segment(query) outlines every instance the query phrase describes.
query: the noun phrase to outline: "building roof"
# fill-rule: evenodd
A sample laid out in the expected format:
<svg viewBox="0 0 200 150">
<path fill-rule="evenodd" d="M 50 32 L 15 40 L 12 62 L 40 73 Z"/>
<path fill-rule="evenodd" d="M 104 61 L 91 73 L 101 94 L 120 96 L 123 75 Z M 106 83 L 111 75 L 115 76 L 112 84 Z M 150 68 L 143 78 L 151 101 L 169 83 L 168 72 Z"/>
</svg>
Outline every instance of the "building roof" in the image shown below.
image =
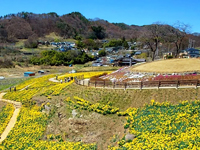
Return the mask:
<svg viewBox="0 0 200 150">
<path fill-rule="evenodd" d="M 24 72 L 24 74 L 34 74 L 34 72 Z"/>
<path fill-rule="evenodd" d="M 199 49 L 192 48 L 188 48 L 187 51 L 200 51 Z"/>
</svg>

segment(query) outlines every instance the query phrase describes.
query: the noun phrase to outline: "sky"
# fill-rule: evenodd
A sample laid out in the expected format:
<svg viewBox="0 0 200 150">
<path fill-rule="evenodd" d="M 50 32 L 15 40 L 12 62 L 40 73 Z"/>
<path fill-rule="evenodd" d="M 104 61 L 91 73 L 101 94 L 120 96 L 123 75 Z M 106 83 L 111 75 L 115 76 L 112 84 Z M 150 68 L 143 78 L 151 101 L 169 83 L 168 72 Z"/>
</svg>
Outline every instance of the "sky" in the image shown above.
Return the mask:
<svg viewBox="0 0 200 150">
<path fill-rule="evenodd" d="M 106 20 L 111 23 L 124 23 L 130 25 L 148 25 L 157 22 L 173 25 L 178 21 L 191 26 L 190 31 L 191 33 L 196 32 L 200 32 L 200 21 L 199 17 L 200 13 L 200 0 L 56 0 L 0 0 L 0 16 L 3 16 L 7 14 L 22 12 L 22 11 L 35 13 L 39 14 L 44 13 L 55 12 L 59 15 L 67 14 L 73 12 L 79 12 L 83 15 L 88 19 L 100 18 Z"/>
</svg>

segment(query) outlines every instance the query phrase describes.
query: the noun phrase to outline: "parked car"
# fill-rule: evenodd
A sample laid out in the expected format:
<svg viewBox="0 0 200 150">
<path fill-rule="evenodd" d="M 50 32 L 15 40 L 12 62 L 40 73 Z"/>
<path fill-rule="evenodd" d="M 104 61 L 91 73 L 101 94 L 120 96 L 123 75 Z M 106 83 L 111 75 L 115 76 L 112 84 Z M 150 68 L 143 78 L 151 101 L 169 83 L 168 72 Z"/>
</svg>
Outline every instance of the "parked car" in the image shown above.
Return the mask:
<svg viewBox="0 0 200 150">
<path fill-rule="evenodd" d="M 42 70 L 39 70 L 38 73 L 42 74 L 46 73 Z"/>
</svg>

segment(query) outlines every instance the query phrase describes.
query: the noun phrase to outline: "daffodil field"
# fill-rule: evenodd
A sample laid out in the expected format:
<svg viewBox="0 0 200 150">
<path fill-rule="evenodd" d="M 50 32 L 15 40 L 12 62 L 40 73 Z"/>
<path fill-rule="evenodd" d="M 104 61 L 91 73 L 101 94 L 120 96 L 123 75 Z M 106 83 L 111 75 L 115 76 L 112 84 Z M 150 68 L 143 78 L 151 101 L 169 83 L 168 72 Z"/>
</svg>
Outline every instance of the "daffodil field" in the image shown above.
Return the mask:
<svg viewBox="0 0 200 150">
<path fill-rule="evenodd" d="M 96 149 L 96 144 L 84 144 L 80 142 L 64 142 L 46 141 L 42 141 L 41 139 L 43 135 L 46 128 L 48 116 L 40 111 L 42 109 L 38 106 L 34 106 L 34 102 L 31 100 L 33 96 L 39 93 L 46 96 L 51 95 L 58 96 L 62 90 L 73 82 L 73 81 L 66 83 L 60 84 L 62 83 L 55 83 L 48 80 L 56 75 L 49 75 L 44 77 L 31 79 L 17 86 L 17 91 L 8 92 L 3 98 L 21 102 L 22 102 L 23 106 L 17 120 L 17 122 L 13 130 L 9 134 L 7 138 L 0 146 L 0 150 L 3 149 L 42 149 L 40 150 L 49 149 L 78 149 L 76 150 L 83 149 L 88 149 L 86 150 L 92 149 L 92 150 Z M 10 119 L 9 115 L 12 116 L 13 111 L 11 111 L 10 105 L 6 105 L 8 106 L 2 111 L 2 116 L 0 115 L 1 122 L 0 123 L 0 131 L 3 131 Z M 78 76 L 75 74 L 71 74 L 66 76 L 69 77 L 74 76 L 72 77 Z M 86 73 L 87 77 L 93 75 L 93 73 Z M 100 74 L 98 71 L 95 75 Z M 78 74 L 79 76 L 83 74 Z"/>
<path fill-rule="evenodd" d="M 53 82 L 48 79 L 55 78 L 57 75 L 49 75 L 38 78 L 34 78 L 26 81 L 16 87 L 16 91 L 9 92 L 2 98 L 22 102 L 22 106 L 16 124 L 4 142 L 0 143 L 0 150 L 15 149 L 26 150 L 61 150 L 69 149 L 82 150 L 96 150 L 97 146 L 95 143 L 85 144 L 81 142 L 71 142 L 62 140 L 61 136 L 53 135 L 48 135 L 44 141 L 44 135 L 48 125 L 49 114 L 42 111 L 45 108 L 43 103 L 40 107 L 32 100 L 35 95 L 42 96 L 48 100 L 49 107 L 52 107 L 51 101 L 56 99 L 57 97 L 61 96 L 65 97 L 65 104 L 73 106 L 73 109 L 85 109 L 81 111 L 95 112 L 100 113 L 98 115 L 107 117 L 108 116 L 114 116 L 118 119 L 122 117 L 126 118 L 126 123 L 124 124 L 124 128 L 136 136 L 133 140 L 127 141 L 123 138 L 118 141 L 118 146 L 110 146 L 107 148 L 112 150 L 139 149 L 171 149 L 175 150 L 182 149 L 200 149 L 200 101 L 196 100 L 190 101 L 183 101 L 175 105 L 167 101 L 162 103 L 156 102 L 154 100 L 142 107 L 135 108 L 130 106 L 125 106 L 125 103 L 131 102 L 131 95 L 132 93 L 136 95 L 140 92 L 139 90 L 125 91 L 109 90 L 111 91 L 103 92 L 107 89 L 97 89 L 89 87 L 77 86 L 73 85 L 74 80 L 65 83 Z M 0 113 L 0 136 L 7 125 L 13 113 L 14 109 L 13 105 L 7 104 Z M 75 77 L 84 75 L 84 78 L 90 78 L 94 76 L 98 76 L 108 72 L 85 72 L 79 73 L 67 74 L 58 76 L 58 80 L 63 80 L 69 77 Z M 124 103 L 122 108 L 121 104 L 115 105 L 120 99 Z M 143 96 L 149 95 L 149 91 L 145 90 Z M 106 95 L 104 99 L 99 98 L 102 94 Z M 111 102 L 109 101 L 115 96 L 116 99 Z M 75 91 L 69 88 L 76 88 L 80 88 Z M 81 88 L 87 88 L 85 91 L 81 91 Z M 112 92 L 118 93 L 118 95 L 112 95 Z M 90 90 L 94 92 L 90 94 Z M 50 99 L 52 95 L 54 99 Z M 124 95 L 127 95 L 126 100 Z M 94 99 L 89 97 L 94 96 Z M 138 98 L 143 98 L 142 96 Z"/>
<path fill-rule="evenodd" d="M 74 82 L 72 81 L 69 82 L 60 84 L 57 84 L 51 87 L 46 89 L 45 91 L 44 89 L 44 93 L 43 91 L 41 95 L 43 95 L 47 97 L 50 95 L 55 96 L 59 95 L 62 91 L 62 90 L 72 83 Z"/>
<path fill-rule="evenodd" d="M 25 105 L 31 105 L 35 104 L 31 100 L 33 96 L 42 91 L 47 89 L 56 84 L 56 83 L 48 81 L 50 77 L 51 78 L 56 76 L 54 75 L 47 75 L 49 76 L 44 76 L 40 78 L 37 78 L 31 79 L 16 87 L 17 91 L 8 92 L 4 97 L 6 99 L 12 100 L 20 102 Z"/>
<path fill-rule="evenodd" d="M 176 106 L 166 102 L 162 103 L 155 102 L 152 100 L 151 104 L 147 105 L 142 108 L 134 109 L 129 109 L 123 113 L 123 112 L 118 114 L 122 115 L 126 115 L 127 122 L 124 127 L 129 128 L 129 132 L 137 136 L 133 141 L 125 142 L 125 140 L 119 141 L 119 147 L 110 147 L 110 149 L 167 149 L 171 149 L 175 150 L 182 149 L 200 149 L 200 101 L 194 101 L 192 102 L 184 101 Z"/>
<path fill-rule="evenodd" d="M 114 114 L 119 111 L 119 108 L 108 105 L 106 105 L 98 103 L 93 104 L 88 101 L 83 99 L 76 96 L 74 96 L 74 98 L 76 101 L 76 102 L 71 100 L 69 96 L 66 101 L 71 103 L 74 104 L 75 108 L 79 108 L 84 109 L 90 111 L 94 111 L 96 112 L 104 115 L 109 114 Z"/>
<path fill-rule="evenodd" d="M 65 78 L 72 77 L 80 76 L 84 75 L 85 80 L 86 78 L 90 78 L 94 76 L 98 76 L 102 75 L 106 73 L 108 74 L 112 72 L 110 71 L 102 71 L 104 72 L 100 71 L 102 72 L 84 72 L 80 73 L 66 74 L 58 77 L 59 80 L 61 80 L 62 78 L 63 82 Z"/>
<path fill-rule="evenodd" d="M 5 129 L 7 125 L 10 120 L 10 119 L 12 116 L 15 109 L 13 105 L 12 104 L 8 104 L 2 108 L 2 111 L 0 111 L 0 136 L 4 130 Z"/>
</svg>

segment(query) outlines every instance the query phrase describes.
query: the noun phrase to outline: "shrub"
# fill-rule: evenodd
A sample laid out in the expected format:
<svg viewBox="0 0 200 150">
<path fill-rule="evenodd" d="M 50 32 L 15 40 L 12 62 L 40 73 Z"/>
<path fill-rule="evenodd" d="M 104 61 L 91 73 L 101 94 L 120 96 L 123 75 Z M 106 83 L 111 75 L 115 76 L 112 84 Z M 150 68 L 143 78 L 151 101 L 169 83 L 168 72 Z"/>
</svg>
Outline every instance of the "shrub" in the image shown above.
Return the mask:
<svg viewBox="0 0 200 150">
<path fill-rule="evenodd" d="M 33 35 L 29 37 L 28 40 L 27 39 L 24 43 L 24 46 L 27 48 L 37 48 L 38 46 L 38 40 L 37 42 L 38 38 L 37 35 Z"/>
</svg>

